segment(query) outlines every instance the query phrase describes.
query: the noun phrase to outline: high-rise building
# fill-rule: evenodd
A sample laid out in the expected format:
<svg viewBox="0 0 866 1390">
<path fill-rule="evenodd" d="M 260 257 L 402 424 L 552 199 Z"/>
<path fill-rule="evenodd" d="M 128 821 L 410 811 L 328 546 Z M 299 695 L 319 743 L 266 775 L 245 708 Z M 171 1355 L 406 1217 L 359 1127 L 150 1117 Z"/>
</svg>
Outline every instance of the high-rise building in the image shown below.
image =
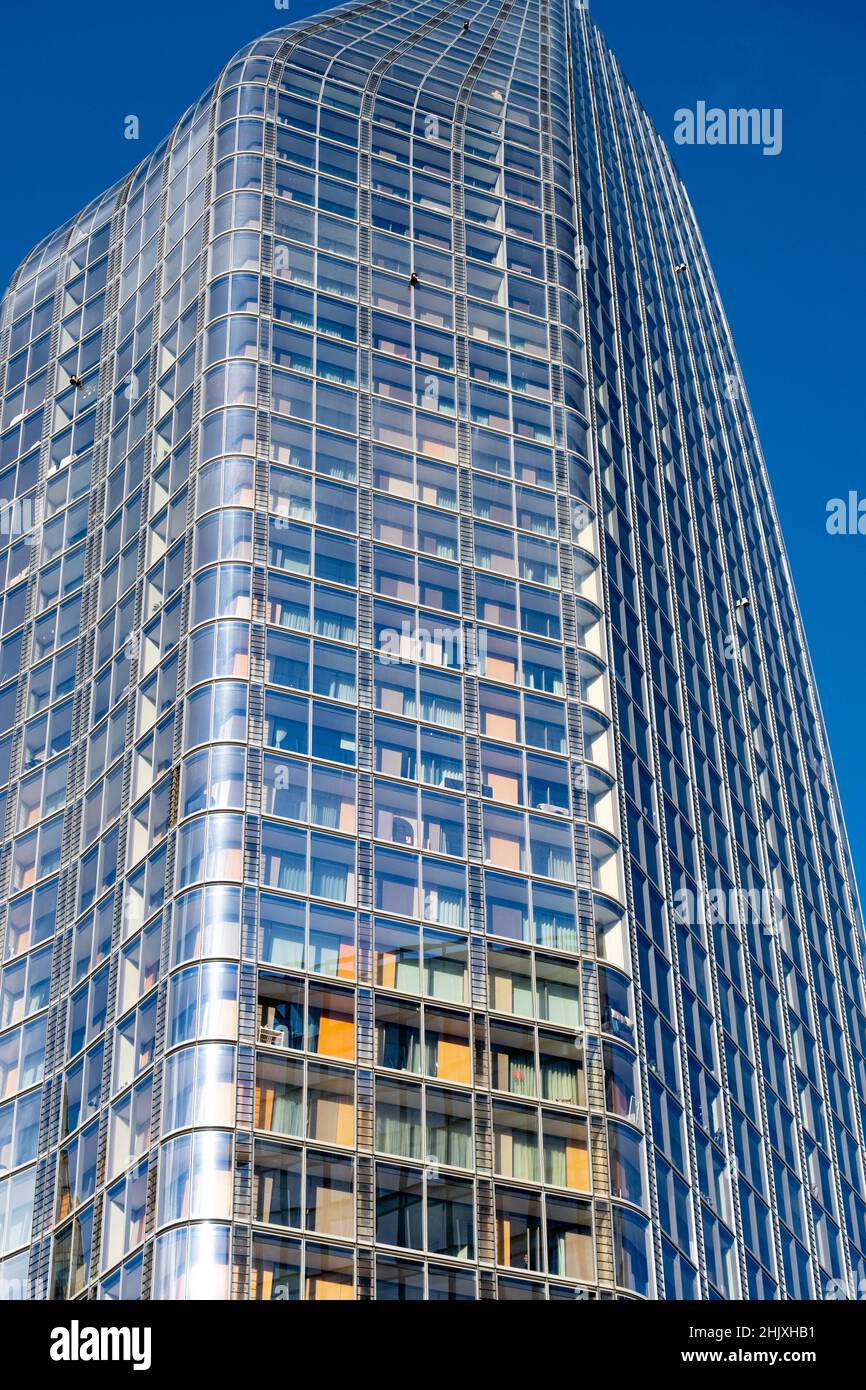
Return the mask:
<svg viewBox="0 0 866 1390">
<path fill-rule="evenodd" d="M 690 204 L 668 154 L 591 19 L 573 0 L 369 0 L 293 24 L 248 46 L 136 171 L 34 250 L 15 274 L 2 306 L 0 757 L 4 804 L 0 866 L 0 1282 L 10 1297 L 333 1299 L 815 1298 L 850 1288 L 866 1267 L 864 944 L 837 792 L 778 522 L 729 331 Z"/>
</svg>

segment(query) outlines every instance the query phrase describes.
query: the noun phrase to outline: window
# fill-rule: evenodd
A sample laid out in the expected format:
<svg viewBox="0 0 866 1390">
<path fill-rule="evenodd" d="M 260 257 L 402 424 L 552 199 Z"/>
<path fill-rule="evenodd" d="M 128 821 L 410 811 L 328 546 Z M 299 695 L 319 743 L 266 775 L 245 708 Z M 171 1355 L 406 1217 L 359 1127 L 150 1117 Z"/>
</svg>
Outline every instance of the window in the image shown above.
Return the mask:
<svg viewBox="0 0 866 1390">
<path fill-rule="evenodd" d="M 109 1268 L 120 1260 L 144 1239 L 147 1186 L 147 1162 L 142 1162 L 125 1177 L 106 1192 L 103 1223 L 102 1252 L 102 1269 Z"/>
<path fill-rule="evenodd" d="M 376 1238 L 378 1243 L 447 1255 L 453 1258 L 472 1259 L 474 1255 L 474 1184 L 469 1181 L 442 1178 L 432 1171 L 377 1163 L 376 1168 Z"/>
</svg>

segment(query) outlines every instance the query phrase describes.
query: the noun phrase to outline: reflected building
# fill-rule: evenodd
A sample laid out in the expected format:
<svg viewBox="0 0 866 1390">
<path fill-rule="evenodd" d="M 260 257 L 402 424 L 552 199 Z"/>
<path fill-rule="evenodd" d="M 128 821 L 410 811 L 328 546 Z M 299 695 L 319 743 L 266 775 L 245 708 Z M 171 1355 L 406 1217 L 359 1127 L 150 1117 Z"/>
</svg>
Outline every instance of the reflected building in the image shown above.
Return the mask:
<svg viewBox="0 0 866 1390">
<path fill-rule="evenodd" d="M 4 801 L 0 866 L 0 1283 L 4 1297 L 367 1299 L 822 1298 L 865 1273 L 863 940 L 848 850 L 813 679 L 759 444 L 705 249 L 671 158 L 586 11 L 565 0 L 470 0 L 461 6 L 370 0 L 289 25 L 243 50 L 149 159 L 26 257 L 3 299 L 0 346 L 0 767 Z"/>
</svg>

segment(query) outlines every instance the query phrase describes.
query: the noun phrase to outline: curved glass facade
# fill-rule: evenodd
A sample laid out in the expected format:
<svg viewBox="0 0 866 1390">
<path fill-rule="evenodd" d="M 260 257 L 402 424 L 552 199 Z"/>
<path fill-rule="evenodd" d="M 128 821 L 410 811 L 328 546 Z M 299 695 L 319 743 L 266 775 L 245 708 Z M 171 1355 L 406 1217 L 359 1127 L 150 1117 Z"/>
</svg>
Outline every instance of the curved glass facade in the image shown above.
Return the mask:
<svg viewBox="0 0 866 1390">
<path fill-rule="evenodd" d="M 0 450 L 0 898 L 0 1296 L 11 1297 L 361 1299 L 814 1298 L 866 1271 L 864 940 L 833 774 L 779 527 L 731 339 L 691 208 L 666 151 L 585 10 L 563 0 L 470 0 L 460 8 L 370 0 L 286 27 L 246 48 L 138 170 L 28 256 L 2 302 Z"/>
</svg>

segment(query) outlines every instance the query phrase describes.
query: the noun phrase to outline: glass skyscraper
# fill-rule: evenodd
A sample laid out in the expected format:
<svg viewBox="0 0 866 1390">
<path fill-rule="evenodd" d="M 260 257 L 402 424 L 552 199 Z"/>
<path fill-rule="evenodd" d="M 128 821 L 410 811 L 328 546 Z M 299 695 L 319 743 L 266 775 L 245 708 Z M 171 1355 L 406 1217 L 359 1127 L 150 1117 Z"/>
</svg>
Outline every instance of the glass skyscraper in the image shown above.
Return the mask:
<svg viewBox="0 0 866 1390">
<path fill-rule="evenodd" d="M 0 864 L 0 1292 L 7 1298 L 465 1299 L 820 1299 L 866 1275 L 866 1028 L 860 912 L 826 738 L 772 498 L 729 331 L 693 213 L 669 156 L 588 14 L 572 0 L 369 0 L 284 27 L 240 53 L 149 159 L 26 257 L 3 300 L 0 345 L 0 770 L 4 802 Z"/>
</svg>

